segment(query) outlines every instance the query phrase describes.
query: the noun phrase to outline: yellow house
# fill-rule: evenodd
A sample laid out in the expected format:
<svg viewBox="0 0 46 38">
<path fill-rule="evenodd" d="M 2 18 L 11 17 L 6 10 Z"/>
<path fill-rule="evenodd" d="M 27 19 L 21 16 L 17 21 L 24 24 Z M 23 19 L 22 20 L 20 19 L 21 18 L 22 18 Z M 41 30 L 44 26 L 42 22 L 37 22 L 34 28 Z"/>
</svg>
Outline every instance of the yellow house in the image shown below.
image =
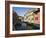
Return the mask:
<svg viewBox="0 0 46 38">
<path fill-rule="evenodd" d="M 30 13 L 26 13 L 24 17 L 24 21 L 30 23 L 34 23 L 34 16 L 33 12 L 28 12 Z"/>
</svg>

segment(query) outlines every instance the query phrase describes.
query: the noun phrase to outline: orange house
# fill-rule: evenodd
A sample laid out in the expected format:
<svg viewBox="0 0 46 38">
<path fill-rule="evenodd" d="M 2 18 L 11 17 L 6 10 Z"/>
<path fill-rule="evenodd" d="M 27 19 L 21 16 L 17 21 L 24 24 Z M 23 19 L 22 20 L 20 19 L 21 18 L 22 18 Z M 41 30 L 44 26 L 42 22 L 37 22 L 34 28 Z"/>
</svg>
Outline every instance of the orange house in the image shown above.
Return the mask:
<svg viewBox="0 0 46 38">
<path fill-rule="evenodd" d="M 40 12 L 36 13 L 38 14 L 34 14 L 34 24 L 40 24 Z"/>
</svg>

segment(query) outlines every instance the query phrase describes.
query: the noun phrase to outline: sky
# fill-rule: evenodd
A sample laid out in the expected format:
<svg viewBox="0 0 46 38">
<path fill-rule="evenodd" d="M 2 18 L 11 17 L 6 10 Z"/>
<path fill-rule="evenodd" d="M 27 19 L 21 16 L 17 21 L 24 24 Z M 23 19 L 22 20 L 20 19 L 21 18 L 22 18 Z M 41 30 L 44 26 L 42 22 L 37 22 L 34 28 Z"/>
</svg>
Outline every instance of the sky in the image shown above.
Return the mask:
<svg viewBox="0 0 46 38">
<path fill-rule="evenodd" d="M 18 16 L 24 16 L 25 13 L 27 13 L 27 11 L 32 9 L 33 8 L 21 7 L 13 7 L 13 11 L 17 13 Z"/>
</svg>

